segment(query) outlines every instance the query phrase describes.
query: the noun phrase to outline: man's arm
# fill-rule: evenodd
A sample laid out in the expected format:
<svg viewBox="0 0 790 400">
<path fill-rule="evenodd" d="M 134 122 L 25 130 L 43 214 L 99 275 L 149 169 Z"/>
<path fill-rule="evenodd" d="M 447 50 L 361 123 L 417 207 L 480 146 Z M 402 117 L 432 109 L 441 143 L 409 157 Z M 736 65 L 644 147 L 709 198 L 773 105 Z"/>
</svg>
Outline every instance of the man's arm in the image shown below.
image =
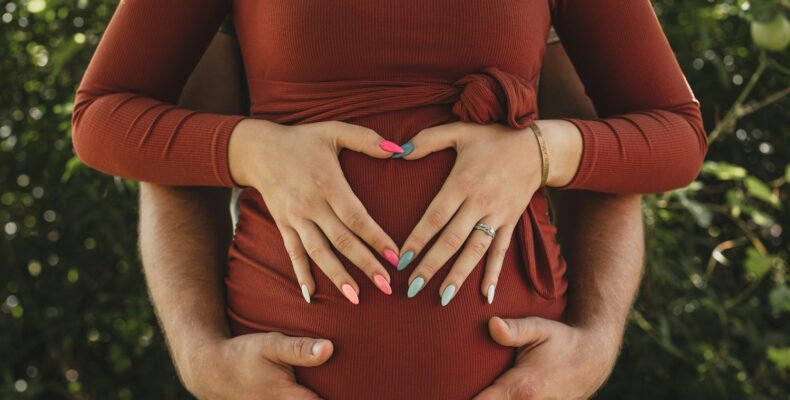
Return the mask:
<svg viewBox="0 0 790 400">
<path fill-rule="evenodd" d="M 170 187 L 141 181 L 140 204 L 140 249 L 149 292 L 166 337 L 173 360 L 186 360 L 193 354 L 190 350 L 228 336 L 229 332 L 224 305 L 224 292 L 222 280 L 231 233 L 230 217 L 228 208 L 230 192 L 228 188 Z M 233 71 L 239 56 L 232 51 L 232 37 L 219 33 L 207 50 L 203 60 L 219 60 L 213 63 L 201 61 L 190 78 L 181 96 L 180 103 L 190 108 L 210 110 L 226 114 L 241 113 L 241 84 L 239 75 Z M 183 368 L 176 362 L 180 377 L 189 387 L 189 378 Z"/>
<path fill-rule="evenodd" d="M 497 317 L 490 319 L 489 328 L 493 338 L 502 345 L 520 347 L 519 355 L 515 366 L 477 396 L 476 400 L 509 398 L 528 399 L 558 398 L 565 399 L 586 399 L 598 390 L 610 373 L 618 355 L 627 317 L 640 281 L 643 268 L 643 228 L 639 195 L 614 195 L 575 190 L 550 190 L 550 198 L 563 254 L 568 262 L 569 295 L 565 324 L 536 317 L 503 320 Z M 590 118 L 596 116 L 591 102 L 584 94 L 584 88 L 561 45 L 555 44 L 547 47 L 540 84 L 539 101 L 541 118 L 558 118 L 567 117 Z"/>
<path fill-rule="evenodd" d="M 569 324 L 599 330 L 610 336 L 612 341 L 619 347 L 628 314 L 640 282 L 643 269 L 644 239 L 640 195 L 616 195 L 580 190 L 551 190 L 550 197 L 560 242 L 568 265 L 569 300 L 566 312 L 566 320 Z M 540 97 L 541 117 L 546 118 L 576 117 L 581 118 L 596 118 L 591 101 L 584 94 L 584 88 L 561 45 L 557 44 L 547 48 L 546 58 L 549 68 L 544 69 L 541 79 Z"/>
<path fill-rule="evenodd" d="M 317 365 L 330 356 L 332 347 L 327 342 L 312 355 L 313 345 L 320 342 L 309 338 L 289 338 L 277 333 L 254 334 L 231 339 L 225 309 L 223 278 L 232 231 L 229 207 L 230 190 L 226 188 L 170 187 L 141 182 L 140 207 L 140 248 L 148 288 L 180 378 L 187 388 L 198 397 L 221 398 L 247 398 L 252 393 L 258 398 L 275 398 L 312 399 L 316 396 L 295 383 L 287 371 L 287 365 Z M 217 34 L 184 89 L 180 101 L 186 107 L 230 114 L 243 114 L 243 89 L 240 56 L 233 36 Z"/>
</svg>

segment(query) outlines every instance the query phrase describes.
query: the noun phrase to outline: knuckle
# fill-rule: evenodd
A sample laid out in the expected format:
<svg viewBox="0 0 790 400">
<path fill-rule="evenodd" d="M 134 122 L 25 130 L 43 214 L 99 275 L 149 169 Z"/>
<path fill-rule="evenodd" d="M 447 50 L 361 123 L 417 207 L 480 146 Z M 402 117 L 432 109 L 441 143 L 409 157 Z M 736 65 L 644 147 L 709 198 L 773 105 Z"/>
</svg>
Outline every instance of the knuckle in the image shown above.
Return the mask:
<svg viewBox="0 0 790 400">
<path fill-rule="evenodd" d="M 297 357 L 304 355 L 308 355 L 311 351 L 310 348 L 311 344 L 309 340 L 305 338 L 295 338 L 291 339 L 291 343 L 290 348 L 291 354 Z"/>
<path fill-rule="evenodd" d="M 533 398 L 539 394 L 540 388 L 538 384 L 531 380 L 524 379 L 519 382 L 513 387 L 512 396 L 513 399 L 529 399 Z"/>
<path fill-rule="evenodd" d="M 506 255 L 507 249 L 507 248 L 502 247 L 498 247 L 492 251 L 493 255 L 496 259 L 504 259 Z"/>
<path fill-rule="evenodd" d="M 449 248 L 453 249 L 457 249 L 463 244 L 464 238 L 456 232 L 448 232 L 443 236 L 443 241 Z"/>
<path fill-rule="evenodd" d="M 287 253 L 291 261 L 295 263 L 300 262 L 304 260 L 304 253 L 300 251 L 295 248 L 292 247 L 287 249 Z"/>
<path fill-rule="evenodd" d="M 353 247 L 354 243 L 354 239 L 349 232 L 341 232 L 334 237 L 333 242 L 334 246 L 341 252 L 347 252 Z"/>
<path fill-rule="evenodd" d="M 367 214 L 357 210 L 351 212 L 348 216 L 346 220 L 347 227 L 353 231 L 361 231 L 365 227 L 365 223 L 367 219 Z"/>
<path fill-rule="evenodd" d="M 446 222 L 444 215 L 441 211 L 434 209 L 430 211 L 429 210 L 426 220 L 430 228 L 431 228 L 437 231 L 442 229 Z"/>
<path fill-rule="evenodd" d="M 323 246 L 310 245 L 312 246 L 308 247 L 307 252 L 312 259 L 315 260 L 319 259 L 324 253 L 325 250 Z"/>
<path fill-rule="evenodd" d="M 488 244 L 483 241 L 475 241 L 469 244 L 470 248 L 469 248 L 473 255 L 479 258 L 481 258 L 486 252 L 488 248 Z"/>
<path fill-rule="evenodd" d="M 313 175 L 312 180 L 313 184 L 320 192 L 325 194 L 331 192 L 335 186 L 333 182 L 334 180 L 329 174 L 323 173 L 320 173 Z"/>
</svg>

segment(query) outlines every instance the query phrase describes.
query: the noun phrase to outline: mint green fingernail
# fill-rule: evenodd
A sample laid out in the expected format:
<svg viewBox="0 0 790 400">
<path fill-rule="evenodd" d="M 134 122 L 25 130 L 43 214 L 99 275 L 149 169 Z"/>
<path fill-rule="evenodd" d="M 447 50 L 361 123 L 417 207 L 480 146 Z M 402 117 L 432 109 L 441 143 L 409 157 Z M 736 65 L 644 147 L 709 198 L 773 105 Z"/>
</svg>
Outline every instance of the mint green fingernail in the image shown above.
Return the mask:
<svg viewBox="0 0 790 400">
<path fill-rule="evenodd" d="M 443 292 L 441 298 L 441 306 L 445 306 L 451 301 L 455 294 L 456 290 L 456 286 L 451 284 L 446 287 Z"/>
<path fill-rule="evenodd" d="M 413 297 L 422 289 L 425 282 L 423 276 L 419 276 L 413 280 L 408 289 L 407 297 L 411 298 Z"/>
<path fill-rule="evenodd" d="M 410 154 L 414 149 L 414 145 L 410 142 L 409 142 L 402 144 L 401 147 L 403 150 L 403 152 L 399 153 L 393 155 L 392 158 L 401 158 L 406 156 Z"/>
<path fill-rule="evenodd" d="M 303 297 L 307 303 L 310 303 L 311 302 L 310 295 L 308 288 L 306 284 L 302 284 L 301 286 L 301 290 Z"/>
<path fill-rule="evenodd" d="M 492 304 L 494 298 L 495 286 L 493 283 L 489 285 L 487 293 L 487 298 L 488 304 Z"/>
<path fill-rule="evenodd" d="M 407 251 L 401 256 L 397 265 L 397 270 L 400 271 L 406 268 L 408 265 L 412 260 L 414 256 L 414 255 L 413 251 Z"/>
</svg>

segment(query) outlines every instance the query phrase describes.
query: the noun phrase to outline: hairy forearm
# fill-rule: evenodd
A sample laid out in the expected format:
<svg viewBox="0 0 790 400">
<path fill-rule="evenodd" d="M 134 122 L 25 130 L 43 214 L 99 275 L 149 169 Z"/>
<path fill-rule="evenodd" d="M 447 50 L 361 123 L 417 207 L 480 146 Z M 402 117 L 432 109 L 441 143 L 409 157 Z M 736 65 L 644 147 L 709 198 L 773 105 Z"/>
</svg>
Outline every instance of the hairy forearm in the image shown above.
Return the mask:
<svg viewBox="0 0 790 400">
<path fill-rule="evenodd" d="M 558 229 L 558 238 L 568 265 L 569 297 L 566 318 L 571 324 L 580 325 L 603 332 L 611 338 L 610 342 L 619 345 L 626 318 L 639 284 L 643 267 L 644 237 L 639 195 L 617 195 L 578 190 L 550 190 L 550 197 Z M 594 118 L 596 114 L 591 101 L 584 95 L 584 88 L 561 45 L 552 45 L 547 48 L 539 95 L 541 116 L 548 119 L 569 117 Z"/>
<path fill-rule="evenodd" d="M 223 279 L 232 232 L 229 206 L 230 190 L 225 188 L 193 187 L 171 187 L 142 182 L 140 197 L 140 249 L 149 293 L 179 373 L 189 388 L 188 368 L 201 348 L 210 342 L 229 336 L 229 327 L 225 310 Z M 234 39 L 229 35 L 217 34 L 184 88 L 179 101 L 179 105 L 218 113 L 239 114 L 244 112 L 240 56 Z"/>
<path fill-rule="evenodd" d="M 639 286 L 643 269 L 644 239 L 640 200 L 638 195 L 614 195 L 583 191 L 553 191 L 550 196 L 556 212 L 559 238 L 568 265 L 569 299 L 566 315 L 567 323 L 599 331 L 619 345 L 629 310 Z"/>
<path fill-rule="evenodd" d="M 227 210 L 229 191 L 222 188 L 168 187 L 142 182 L 140 196 L 140 249 L 150 295 L 174 358 L 180 360 L 187 356 L 188 349 L 228 335 L 228 325 L 225 312 L 222 279 L 231 230 L 229 216 L 218 211 Z"/>
</svg>

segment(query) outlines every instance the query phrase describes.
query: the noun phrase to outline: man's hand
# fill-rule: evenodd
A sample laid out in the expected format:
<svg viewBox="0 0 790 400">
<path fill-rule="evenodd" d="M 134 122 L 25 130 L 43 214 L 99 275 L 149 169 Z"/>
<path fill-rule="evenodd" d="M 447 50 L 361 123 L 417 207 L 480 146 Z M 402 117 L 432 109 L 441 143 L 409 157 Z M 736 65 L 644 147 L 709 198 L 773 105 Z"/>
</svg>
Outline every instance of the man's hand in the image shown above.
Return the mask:
<svg viewBox="0 0 790 400">
<path fill-rule="evenodd" d="M 201 399 L 223 399 L 242 400 L 251 399 L 266 400 L 270 399 L 285 400 L 316 400 L 320 397 L 306 388 L 296 383 L 292 366 L 313 367 L 322 364 L 332 356 L 333 346 L 329 340 L 298 337 L 290 337 L 274 332 L 243 335 L 228 339 L 222 339 L 210 345 L 202 346 L 191 356 L 182 371 L 185 384 L 192 394 Z"/>
<path fill-rule="evenodd" d="M 520 347 L 514 367 L 501 376 L 490 386 L 476 396 L 473 400 L 570 399 L 588 399 L 600 388 L 610 373 L 615 363 L 619 347 L 619 342 L 597 332 L 538 317 L 529 317 L 521 319 L 504 319 L 495 316 L 489 320 L 489 330 L 495 341 L 504 346 Z"/>
</svg>

